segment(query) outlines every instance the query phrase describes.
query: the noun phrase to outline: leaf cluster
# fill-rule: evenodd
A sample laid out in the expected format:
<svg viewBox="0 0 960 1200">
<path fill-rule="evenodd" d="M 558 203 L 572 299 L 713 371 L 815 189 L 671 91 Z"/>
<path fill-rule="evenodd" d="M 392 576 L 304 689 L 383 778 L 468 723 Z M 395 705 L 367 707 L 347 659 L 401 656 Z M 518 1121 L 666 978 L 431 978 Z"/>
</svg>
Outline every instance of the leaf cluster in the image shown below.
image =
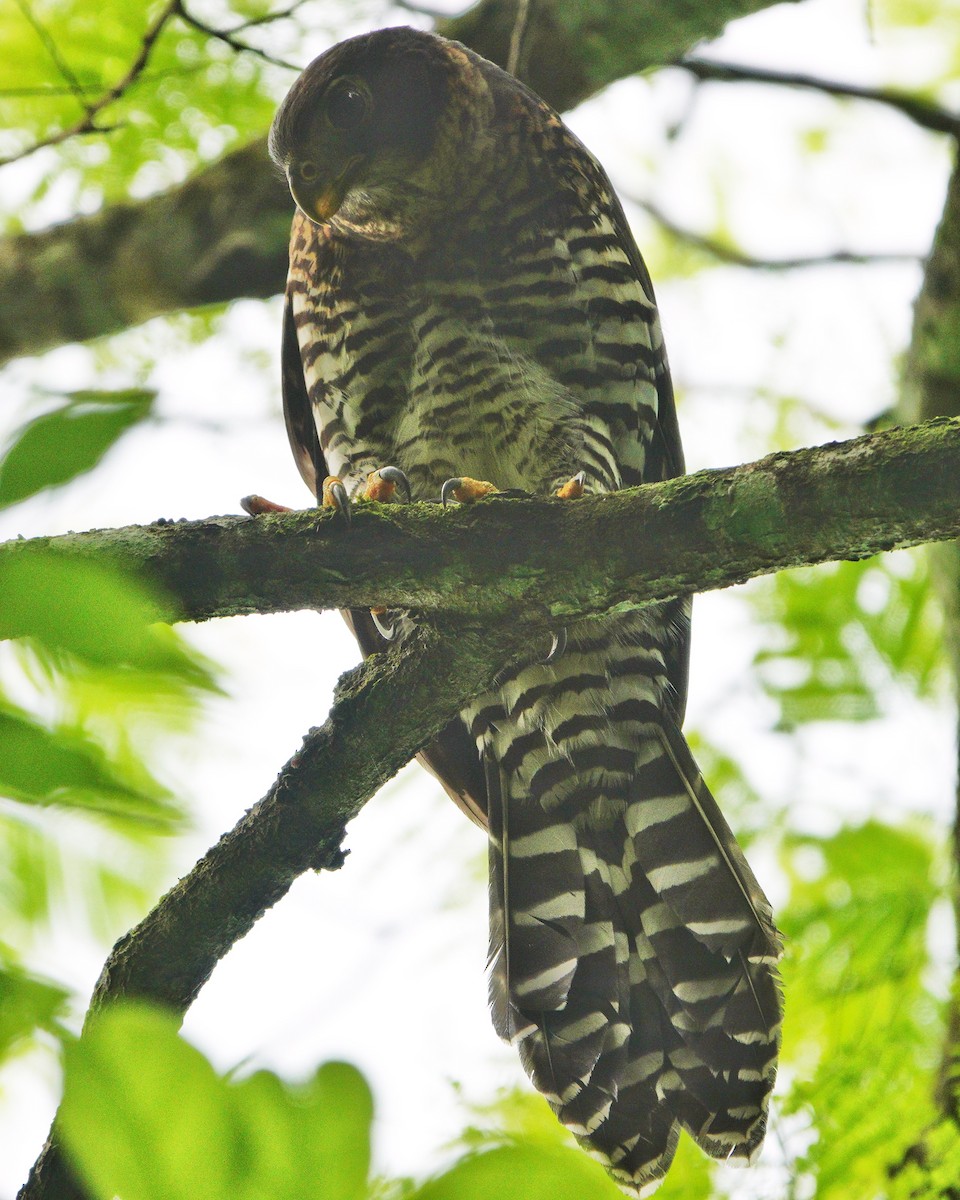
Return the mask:
<svg viewBox="0 0 960 1200">
<path fill-rule="evenodd" d="M 783 1058 L 789 1085 L 779 1104 L 785 1129 L 799 1118 L 810 1146 L 796 1154 L 792 1168 L 796 1177 L 814 1180 L 818 1200 L 881 1194 L 888 1171 L 932 1119 L 935 1111 L 930 1080 L 943 1039 L 942 996 L 936 995 L 928 935 L 931 921 L 943 921 L 947 899 L 945 858 L 929 827 L 895 827 L 874 821 L 826 837 L 794 836 L 785 839 L 781 860 L 790 882 L 790 895 L 779 916 L 787 947 L 783 970 L 786 1005 Z"/>
<path fill-rule="evenodd" d="M 216 686 L 213 669 L 171 628 L 153 624 L 151 591 L 130 574 L 108 564 L 81 564 L 42 552 L 5 565 L 0 574 L 0 915 L 9 945 L 0 946 L 0 1059 L 31 1044 L 35 1032 L 60 1035 L 66 991 L 21 966 L 23 954 L 64 904 L 100 937 L 116 936 L 118 923 L 143 910 L 155 894 L 165 842 L 185 824 L 185 808 L 148 764 L 158 740 L 187 732 L 199 714 L 201 698 Z M 71 393 L 14 434 L 0 459 L 0 508 L 71 482 L 96 467 L 124 433 L 151 415 L 152 393 L 134 391 Z"/>
<path fill-rule="evenodd" d="M 764 644 L 753 657 L 762 686 L 778 707 L 778 727 L 787 731 L 816 720 L 863 721 L 880 717 L 893 685 L 906 687 L 919 698 L 928 700 L 943 695 L 947 674 L 942 611 L 931 585 L 929 557 L 924 548 L 857 562 L 840 562 L 779 574 L 763 582 L 751 593 L 762 624 Z"/>
<path fill-rule="evenodd" d="M 68 1045 L 61 1127 L 69 1155 L 93 1197 L 108 1200 L 242 1200 L 300 1200 L 302 1196 L 321 1195 L 327 1200 L 362 1200 L 366 1197 L 404 1197 L 408 1200 L 485 1200 L 493 1196 L 519 1200 L 614 1200 L 620 1194 L 601 1168 L 554 1135 L 536 1141 L 517 1138 L 476 1146 L 452 1166 L 422 1183 L 376 1180 L 370 1176 L 373 1105 L 369 1088 L 358 1070 L 344 1063 L 326 1063 L 304 1082 L 293 1086 L 265 1069 L 241 1079 L 219 1076 L 204 1056 L 177 1036 L 175 1020 L 160 1010 L 142 1005 L 123 1005 L 102 1014 L 81 1040 Z"/>
<path fill-rule="evenodd" d="M 142 69 L 115 98 L 89 119 L 96 135 L 71 137 L 57 144 L 53 170 L 39 173 L 27 206 L 5 214 L 10 232 L 20 228 L 24 217 L 56 187 L 58 204 L 72 211 L 89 210 L 101 203 L 148 194 L 180 181 L 200 164 L 218 157 L 239 140 L 266 130 L 279 96 L 293 73 L 235 48 L 174 13 L 162 22 Z M 0 9 L 0 39 L 5 65 L 0 91 L 0 157 L 16 157 L 86 122 L 90 109 L 124 82 L 156 27 L 162 8 L 145 0 L 107 0 L 94 6 L 79 0 L 19 0 Z M 226 31 L 268 18 L 271 4 L 229 3 L 218 6 L 222 24 L 208 28 Z"/>
</svg>

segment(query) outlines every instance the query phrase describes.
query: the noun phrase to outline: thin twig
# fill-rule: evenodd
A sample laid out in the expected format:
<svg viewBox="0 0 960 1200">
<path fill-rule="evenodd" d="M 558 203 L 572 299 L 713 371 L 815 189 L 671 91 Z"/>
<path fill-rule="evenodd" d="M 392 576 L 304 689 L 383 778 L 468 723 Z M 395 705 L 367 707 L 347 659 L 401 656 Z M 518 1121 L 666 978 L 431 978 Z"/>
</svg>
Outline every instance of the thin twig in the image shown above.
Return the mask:
<svg viewBox="0 0 960 1200">
<path fill-rule="evenodd" d="M 223 42 L 236 52 L 250 53 L 274 65 L 297 71 L 301 69 L 296 65 L 277 58 L 234 37 L 235 30 L 219 30 L 201 21 L 185 8 L 182 0 L 170 0 L 145 34 L 137 56 L 123 77 L 94 101 L 88 102 L 84 95 L 91 90 L 90 85 L 82 85 L 59 55 L 51 39 L 26 6 L 26 0 L 16 0 L 44 42 L 73 94 L 84 109 L 84 117 L 73 124 L 13 155 L 0 159 L 0 167 L 27 157 L 40 149 L 61 144 L 73 137 L 94 133 L 105 133 L 116 127 L 98 124 L 96 118 L 104 109 L 117 100 L 137 81 L 144 77 L 144 70 L 158 37 L 170 19 L 176 16 L 199 32 Z M 288 8 L 268 19 L 280 19 L 291 14 L 305 0 L 298 0 Z M 235 27 L 239 29 L 262 23 L 269 18 L 263 18 Z M 55 89 L 45 89 L 52 95 Z M 21 94 L 36 94 L 24 90 Z"/>
<path fill-rule="evenodd" d="M 84 88 L 68 63 L 62 56 L 55 40 L 30 7 L 26 0 L 15 0 L 24 17 L 34 30 L 60 74 L 67 82 L 69 94 L 74 95 L 83 110 L 88 112 L 88 106 L 83 96 Z"/>
<path fill-rule="evenodd" d="M 0 167 L 22 159 L 42 148 L 60 144 L 75 136 L 94 132 L 99 133 L 107 131 L 105 127 L 97 125 L 96 118 L 100 112 L 122 96 L 141 76 L 156 42 L 165 25 L 177 11 L 179 0 L 170 0 L 145 34 L 139 52 L 125 75 L 91 104 L 85 104 L 85 116 L 73 125 L 39 141 L 29 148 L 9 157 L 0 159 Z"/>
<path fill-rule="evenodd" d="M 185 23 L 207 36 L 222 42 L 236 53 L 249 53 L 272 65 L 299 72 L 301 67 L 282 59 L 277 58 L 258 48 L 235 37 L 235 30 L 223 30 L 207 24 L 188 11 L 181 0 L 174 0 L 175 12 Z M 238 25 L 237 30 L 244 27 Z"/>
<path fill-rule="evenodd" d="M 519 78 L 521 69 L 521 58 L 528 29 L 532 0 L 517 0 L 517 10 L 511 34 L 506 70 L 511 74 Z"/>
<path fill-rule="evenodd" d="M 795 270 L 831 265 L 871 265 L 908 262 L 914 263 L 923 259 L 925 253 L 904 251 L 861 252 L 839 250 L 823 254 L 770 259 L 751 255 L 723 241 L 681 226 L 652 201 L 630 196 L 620 191 L 624 198 L 648 214 L 672 236 L 726 263 L 752 269 L 771 271 Z"/>
<path fill-rule="evenodd" d="M 230 33 L 235 34 L 250 28 L 261 26 L 292 17 L 308 0 L 294 0 L 294 2 L 285 9 L 250 18 L 231 28 Z"/>
<path fill-rule="evenodd" d="M 74 94 L 74 88 L 64 85 L 43 84 L 35 86 L 4 88 L 0 87 L 0 98 L 51 97 Z M 139 82 L 152 82 L 160 79 L 183 78 L 196 74 L 205 68 L 199 65 L 182 66 L 157 72 L 144 71 L 138 76 Z M 99 95 L 102 91 L 102 83 L 80 85 L 81 90 L 86 94 Z M 96 131 L 100 132 L 102 128 L 98 126 Z"/>
<path fill-rule="evenodd" d="M 799 73 L 774 71 L 760 68 L 685 57 L 673 64 L 688 71 L 701 81 L 750 82 L 809 89 L 835 96 L 866 100 L 892 107 L 926 129 L 960 138 L 960 116 L 922 99 L 895 89 L 866 87 Z"/>
</svg>

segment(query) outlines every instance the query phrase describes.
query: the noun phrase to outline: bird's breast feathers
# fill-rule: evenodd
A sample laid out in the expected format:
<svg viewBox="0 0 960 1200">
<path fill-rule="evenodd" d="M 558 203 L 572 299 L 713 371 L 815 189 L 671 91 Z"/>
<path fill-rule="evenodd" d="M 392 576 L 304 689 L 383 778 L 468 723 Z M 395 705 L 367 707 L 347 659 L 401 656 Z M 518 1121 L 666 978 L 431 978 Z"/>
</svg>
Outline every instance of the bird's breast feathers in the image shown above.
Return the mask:
<svg viewBox="0 0 960 1200">
<path fill-rule="evenodd" d="M 502 229 L 491 229 L 488 242 L 474 228 L 457 243 L 464 248 L 456 270 L 444 260 L 411 262 L 391 247 L 375 247 L 331 235 L 302 219 L 291 266 L 290 291 L 306 380 L 329 470 L 359 479 L 363 471 L 388 461 L 403 466 L 420 498 L 435 496 L 444 478 L 465 474 L 492 479 L 499 486 L 541 491 L 584 468 L 593 490 L 613 490 L 641 475 L 645 447 L 657 417 L 657 376 L 664 359 L 654 303 L 637 276 L 608 213 L 594 212 L 565 229 L 527 227 L 510 242 Z"/>
</svg>

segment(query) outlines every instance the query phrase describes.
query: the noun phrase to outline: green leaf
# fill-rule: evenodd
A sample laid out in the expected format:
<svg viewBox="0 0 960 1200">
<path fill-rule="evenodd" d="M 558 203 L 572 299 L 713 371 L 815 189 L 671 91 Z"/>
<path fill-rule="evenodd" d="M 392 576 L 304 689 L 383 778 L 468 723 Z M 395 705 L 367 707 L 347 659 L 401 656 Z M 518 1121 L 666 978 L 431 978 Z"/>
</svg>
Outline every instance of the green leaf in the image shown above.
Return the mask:
<svg viewBox="0 0 960 1200">
<path fill-rule="evenodd" d="M 69 992 L 58 984 L 31 974 L 14 961 L 7 949 L 0 944 L 0 1062 L 7 1058 L 38 1029 L 44 1029 L 61 1037 L 63 1033 L 61 1022 L 65 1015 Z"/>
<path fill-rule="evenodd" d="M 796 1170 L 816 1176 L 818 1200 L 886 1194 L 886 1171 L 933 1117 L 933 1073 L 941 1051 L 943 1034 L 941 1004 L 929 990 L 930 953 L 926 934 L 932 904 L 945 898 L 945 871 L 925 829 L 870 822 L 827 838 L 794 837 L 785 844 L 784 863 L 791 885 L 790 900 L 777 916 L 785 936 L 784 989 L 788 1004 L 782 1057 L 792 1086 L 780 1102 L 783 1112 L 808 1117 L 817 1135 L 797 1160 Z"/>
<path fill-rule="evenodd" d="M 681 1138 L 677 1148 L 677 1153 L 664 1182 L 657 1192 L 658 1200 L 707 1200 L 715 1194 L 713 1188 L 713 1177 L 714 1163 L 685 1133 Z"/>
<path fill-rule="evenodd" d="M 779 704 L 779 728 L 788 729 L 813 720 L 868 720 L 881 715 L 881 690 L 893 680 L 907 685 L 920 697 L 936 696 L 946 677 L 942 614 L 931 586 L 926 554 L 904 552 L 858 562 L 830 563 L 820 567 L 783 572 L 750 592 L 767 629 L 766 644 L 754 659 L 765 691 Z"/>
<path fill-rule="evenodd" d="M 595 1174 L 595 1165 L 580 1151 L 574 1150 L 574 1138 L 557 1119 L 542 1096 L 527 1089 L 514 1088 L 501 1090 L 491 1102 L 469 1105 L 467 1109 L 472 1119 L 456 1141 L 457 1146 L 468 1150 L 470 1159 L 506 1147 L 518 1147 L 536 1156 L 543 1151 L 545 1165 L 553 1162 L 551 1155 L 558 1149 L 582 1159 L 591 1166 L 591 1180 Z M 682 1136 L 675 1159 L 657 1195 L 669 1200 L 706 1200 L 711 1194 L 712 1162 L 688 1137 Z M 600 1196 L 618 1197 L 623 1195 L 615 1187 L 610 1191 L 601 1191 Z M 490 1192 L 491 1197 L 499 1197 L 500 1192 Z M 606 1172 L 600 1172 L 608 1183 Z"/>
<path fill-rule="evenodd" d="M 466 1157 L 448 1171 L 425 1184 L 414 1193 L 415 1200 L 551 1200 L 622 1200 L 622 1194 L 601 1166 L 573 1148 L 520 1145 L 509 1145 Z"/>
<path fill-rule="evenodd" d="M 326 1063 L 306 1084 L 290 1086 L 266 1070 L 236 1084 L 219 1077 L 204 1057 L 179 1037 L 175 1018 L 145 1005 L 124 1005 L 101 1015 L 79 1041 L 66 1049 L 66 1081 L 61 1121 L 68 1152 L 94 1195 L 103 1200 L 272 1200 L 299 1200 L 312 1195 L 328 1200 L 360 1200 L 366 1194 L 370 1157 L 371 1093 L 359 1071 L 344 1063 Z"/>
<path fill-rule="evenodd" d="M 25 804 L 0 806 L 0 926 L 13 945 L 31 946 L 46 924 L 62 911 L 69 911 L 72 927 L 85 921 L 95 938 L 108 946 L 116 939 L 117 929 L 127 927 L 143 915 L 169 879 L 169 842 L 158 839 L 175 828 L 181 814 L 171 804 L 171 816 L 163 823 L 96 808 L 97 823 L 91 823 L 89 805 L 74 812 L 69 809 L 69 796 L 57 803 L 56 820 L 38 819 L 37 812 Z"/>
<path fill-rule="evenodd" d="M 79 730 L 47 729 L 21 710 L 4 705 L 0 710 L 0 793 L 22 802 L 43 805 L 56 803 L 169 825 L 178 815 L 163 794 L 152 794 L 124 782 L 111 767 L 101 746 Z"/>
<path fill-rule="evenodd" d="M 71 393 L 67 403 L 31 421 L 19 431 L 0 462 L 0 508 L 12 505 L 48 488 L 59 486 L 92 469 L 123 434 L 150 414 L 156 393 L 143 389 L 128 389 L 120 392 L 88 391 Z"/>
<path fill-rule="evenodd" d="M 97 1020 L 80 1041 L 67 1047 L 65 1088 L 60 1119 L 69 1153 L 89 1187 L 104 1200 L 221 1200 L 227 1200 L 233 1164 L 222 1156 L 234 1143 L 229 1111 L 223 1101 L 223 1085 L 204 1056 L 177 1036 L 177 1019 L 156 1009 L 131 1005 L 115 1009 Z"/>
<path fill-rule="evenodd" d="M 108 564 L 83 561 L 32 546 L 0 563 L 0 638 L 30 637 L 38 640 L 51 650 L 67 652 L 91 664 L 177 674 L 201 687 L 213 687 L 209 672 L 185 650 L 183 643 L 164 626 L 153 623 L 156 606 L 151 590 L 127 573 Z"/>
<path fill-rule="evenodd" d="M 370 1129 L 373 1112 L 372 1096 L 362 1075 L 349 1064 L 334 1062 L 321 1066 L 312 1081 L 295 1088 L 268 1072 L 260 1072 L 231 1087 L 231 1099 L 252 1170 L 243 1195 L 265 1195 L 274 1200 L 298 1200 L 307 1195 L 322 1195 L 325 1200 L 357 1200 L 365 1194 L 370 1165 Z"/>
</svg>

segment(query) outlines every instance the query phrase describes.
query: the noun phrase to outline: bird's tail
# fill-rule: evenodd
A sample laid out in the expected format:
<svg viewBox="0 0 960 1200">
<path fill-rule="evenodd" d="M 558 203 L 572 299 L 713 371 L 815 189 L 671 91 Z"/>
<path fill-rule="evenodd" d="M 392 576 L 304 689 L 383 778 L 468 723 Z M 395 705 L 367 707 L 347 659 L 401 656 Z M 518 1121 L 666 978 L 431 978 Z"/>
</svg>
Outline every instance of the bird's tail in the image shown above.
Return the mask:
<svg viewBox="0 0 960 1200">
<path fill-rule="evenodd" d="M 527 1072 L 563 1122 L 632 1195 L 653 1190 L 672 1160 L 681 1126 L 714 1158 L 750 1160 L 763 1140 L 768 1100 L 775 1074 L 782 1009 L 775 965 L 782 949 L 771 908 L 702 778 L 680 731 L 667 720 L 648 725 L 628 771 L 622 763 L 578 762 L 576 749 L 564 762 L 581 783 L 534 803 L 517 795 L 509 761 L 488 765 L 491 901 L 491 1001 L 495 1026 L 502 1037 L 517 1044 Z"/>
</svg>

